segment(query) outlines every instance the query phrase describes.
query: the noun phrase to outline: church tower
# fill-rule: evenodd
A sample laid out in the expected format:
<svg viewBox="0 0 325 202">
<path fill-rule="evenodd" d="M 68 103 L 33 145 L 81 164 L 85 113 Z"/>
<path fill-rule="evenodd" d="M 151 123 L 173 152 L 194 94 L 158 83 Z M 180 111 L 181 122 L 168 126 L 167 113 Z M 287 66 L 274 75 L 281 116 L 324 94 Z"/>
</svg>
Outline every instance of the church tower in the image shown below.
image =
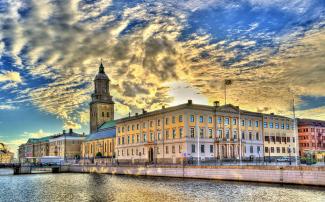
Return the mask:
<svg viewBox="0 0 325 202">
<path fill-rule="evenodd" d="M 102 65 L 102 61 L 99 67 L 99 71 L 94 80 L 95 90 L 93 94 L 91 95 L 92 99 L 90 103 L 90 133 L 98 132 L 97 131 L 98 127 L 102 125 L 105 122 L 112 120 L 114 120 L 114 103 L 110 94 L 109 87 L 109 83 L 110 81 L 108 77 L 105 73 L 103 63 Z"/>
</svg>

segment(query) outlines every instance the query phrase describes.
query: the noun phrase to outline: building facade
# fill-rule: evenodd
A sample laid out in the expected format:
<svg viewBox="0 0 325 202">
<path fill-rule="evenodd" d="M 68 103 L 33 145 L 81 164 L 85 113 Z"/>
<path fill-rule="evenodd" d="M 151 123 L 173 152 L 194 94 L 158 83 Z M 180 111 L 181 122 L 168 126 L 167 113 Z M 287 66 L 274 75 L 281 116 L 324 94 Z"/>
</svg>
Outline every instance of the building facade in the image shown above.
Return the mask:
<svg viewBox="0 0 325 202">
<path fill-rule="evenodd" d="M 109 85 L 110 81 L 108 77 L 105 73 L 103 64 L 101 62 L 99 69 L 99 71 L 94 80 L 94 88 L 95 90 L 91 97 L 92 97 L 92 100 L 90 104 L 90 133 L 98 132 L 97 131 L 97 129 L 104 123 L 111 120 L 114 120 L 114 104 L 111 94 L 110 96 Z"/>
<path fill-rule="evenodd" d="M 323 159 L 325 155 L 325 121 L 306 119 L 299 119 L 298 121 L 298 125 L 299 147 L 299 152 L 300 156 L 306 156 L 307 153 L 317 156 L 318 159 Z"/>
<path fill-rule="evenodd" d="M 8 150 L 5 144 L 0 142 L 0 164 L 3 163 L 12 163 L 13 161 L 14 154 Z"/>
<path fill-rule="evenodd" d="M 113 120 L 107 122 L 100 127 L 96 133 L 93 133 L 87 136 L 83 142 L 81 148 L 81 153 L 82 161 L 85 163 L 93 163 L 97 162 L 102 163 L 111 163 L 113 160 L 115 156 L 115 140 L 116 132 L 115 121 Z"/>
<path fill-rule="evenodd" d="M 291 156 L 287 149 L 291 147 L 295 154 L 295 142 L 293 130 L 291 129 L 293 122 L 291 119 L 283 117 L 281 119 L 288 121 L 289 127 L 282 130 L 273 131 L 263 127 L 263 122 L 270 122 L 265 120 L 273 120 L 273 116 L 269 115 L 241 110 L 237 107 L 230 105 L 221 106 L 216 102 L 214 106 L 199 105 L 193 104 L 190 99 L 187 104 L 166 108 L 151 112 L 143 111 L 143 114 L 116 120 L 117 135 L 116 140 L 116 157 L 119 162 L 124 162 L 141 163 L 145 162 L 154 163 L 179 163 L 190 160 L 197 161 L 208 161 L 234 159 L 256 159 L 264 157 L 264 151 L 269 151 L 262 146 L 265 144 L 264 132 L 273 138 L 273 134 L 280 136 L 279 132 L 286 139 L 284 143 L 276 141 L 271 143 L 267 142 L 267 147 L 270 148 L 284 147 L 286 151 L 282 152 L 271 153 L 273 158 L 284 156 Z M 278 115 L 274 120 L 279 120 Z"/>
<path fill-rule="evenodd" d="M 75 133 L 74 133 L 71 128 L 67 134 L 64 130 L 63 133 L 53 137 L 49 139 L 49 156 L 57 156 L 66 159 L 75 159 L 80 158 L 81 154 L 81 145 L 85 137 L 84 135 Z"/>
<path fill-rule="evenodd" d="M 298 152 L 299 148 L 297 137 L 297 132 L 296 134 L 297 127 L 295 124 L 294 120 L 286 117 L 275 115 L 272 113 L 268 115 L 263 114 L 263 123 L 264 145 L 264 155 L 270 159 L 274 159 L 283 156 L 292 157 L 296 157 L 300 154 Z"/>
</svg>

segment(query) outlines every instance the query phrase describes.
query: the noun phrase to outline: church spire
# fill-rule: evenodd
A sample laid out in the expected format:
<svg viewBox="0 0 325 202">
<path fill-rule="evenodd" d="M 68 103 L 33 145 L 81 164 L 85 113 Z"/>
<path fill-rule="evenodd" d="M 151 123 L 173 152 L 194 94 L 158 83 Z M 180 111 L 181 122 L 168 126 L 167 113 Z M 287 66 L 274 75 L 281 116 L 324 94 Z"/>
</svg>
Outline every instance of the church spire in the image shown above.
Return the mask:
<svg viewBox="0 0 325 202">
<path fill-rule="evenodd" d="M 104 67 L 102 61 L 102 60 L 101 58 L 101 63 L 99 67 L 99 73 L 106 73 L 104 71 Z"/>
</svg>

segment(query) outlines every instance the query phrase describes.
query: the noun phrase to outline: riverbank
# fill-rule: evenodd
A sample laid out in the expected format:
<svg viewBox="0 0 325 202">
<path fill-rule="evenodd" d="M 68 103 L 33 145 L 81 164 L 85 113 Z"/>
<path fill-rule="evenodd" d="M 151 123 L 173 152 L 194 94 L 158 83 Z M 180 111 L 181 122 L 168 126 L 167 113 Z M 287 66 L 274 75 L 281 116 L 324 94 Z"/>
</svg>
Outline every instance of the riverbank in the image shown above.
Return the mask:
<svg viewBox="0 0 325 202">
<path fill-rule="evenodd" d="M 114 167 L 95 165 L 71 165 L 67 172 L 82 173 L 93 173 L 112 174 L 125 175 L 148 176 L 170 177 L 185 178 L 214 179 L 221 180 L 244 181 L 258 182 L 291 184 L 325 186 L 325 167 L 297 166 L 166 166 L 152 167 L 138 166 L 136 167 L 132 166 Z"/>
</svg>

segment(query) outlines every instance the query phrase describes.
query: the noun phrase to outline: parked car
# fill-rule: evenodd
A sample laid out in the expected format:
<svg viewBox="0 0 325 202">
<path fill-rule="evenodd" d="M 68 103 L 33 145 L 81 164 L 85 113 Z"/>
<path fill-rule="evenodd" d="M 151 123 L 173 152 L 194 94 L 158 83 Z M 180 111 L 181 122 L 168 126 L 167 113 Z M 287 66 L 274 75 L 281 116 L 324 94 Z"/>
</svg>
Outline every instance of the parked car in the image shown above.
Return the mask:
<svg viewBox="0 0 325 202">
<path fill-rule="evenodd" d="M 290 158 L 288 157 L 279 157 L 281 158 L 277 158 L 276 161 L 279 162 L 289 162 Z"/>
</svg>

